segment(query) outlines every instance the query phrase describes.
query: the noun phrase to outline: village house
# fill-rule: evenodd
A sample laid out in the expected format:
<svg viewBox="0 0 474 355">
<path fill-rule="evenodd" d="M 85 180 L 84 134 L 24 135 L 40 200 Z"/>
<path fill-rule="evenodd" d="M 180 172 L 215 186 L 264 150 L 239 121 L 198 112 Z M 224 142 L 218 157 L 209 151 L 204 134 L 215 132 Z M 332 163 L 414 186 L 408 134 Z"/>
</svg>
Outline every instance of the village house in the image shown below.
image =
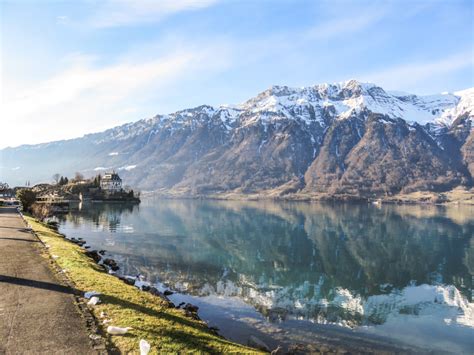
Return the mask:
<svg viewBox="0 0 474 355">
<path fill-rule="evenodd" d="M 122 191 L 122 180 L 119 176 L 114 170 L 113 172 L 107 173 L 101 178 L 100 185 L 101 189 L 105 191 L 112 192 L 118 192 Z"/>
</svg>

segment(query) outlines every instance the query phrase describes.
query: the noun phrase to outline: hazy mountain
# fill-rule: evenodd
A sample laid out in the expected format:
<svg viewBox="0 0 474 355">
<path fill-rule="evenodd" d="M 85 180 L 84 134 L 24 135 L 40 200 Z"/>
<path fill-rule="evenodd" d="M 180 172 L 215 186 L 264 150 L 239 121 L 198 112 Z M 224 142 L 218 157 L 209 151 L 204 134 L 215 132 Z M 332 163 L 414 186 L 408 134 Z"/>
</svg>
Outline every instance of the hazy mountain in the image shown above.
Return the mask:
<svg viewBox="0 0 474 355">
<path fill-rule="evenodd" d="M 76 170 L 91 175 L 113 168 L 123 176 L 126 184 L 146 190 L 161 190 L 192 194 L 204 194 L 228 192 L 250 193 L 273 189 L 281 194 L 298 191 L 313 193 L 324 192 L 367 196 L 421 190 L 443 191 L 459 185 L 472 186 L 474 171 L 474 88 L 454 93 L 424 96 L 384 91 L 381 87 L 352 80 L 344 83 L 319 85 L 303 88 L 291 88 L 284 86 L 274 86 L 240 105 L 213 107 L 205 105 L 127 124 L 102 132 L 75 139 L 35 145 L 28 145 L 1 150 L 1 179 L 13 184 L 22 184 L 27 180 L 34 182 L 49 180 L 53 173 L 72 175 Z"/>
</svg>

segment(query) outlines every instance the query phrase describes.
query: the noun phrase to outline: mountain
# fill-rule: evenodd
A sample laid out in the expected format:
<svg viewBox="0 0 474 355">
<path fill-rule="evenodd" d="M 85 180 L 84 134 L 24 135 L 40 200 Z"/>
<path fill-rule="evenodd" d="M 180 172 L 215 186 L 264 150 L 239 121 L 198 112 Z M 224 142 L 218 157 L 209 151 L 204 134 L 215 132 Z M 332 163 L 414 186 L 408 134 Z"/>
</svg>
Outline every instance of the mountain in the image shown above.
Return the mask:
<svg viewBox="0 0 474 355">
<path fill-rule="evenodd" d="M 375 85 L 351 80 L 343 83 L 317 85 L 303 88 L 291 88 L 284 86 L 274 86 L 240 105 L 213 107 L 205 105 L 134 122 L 76 139 L 4 149 L 0 151 L 2 179 L 14 184 L 23 184 L 27 179 L 33 182 L 48 181 L 56 171 L 67 176 L 79 170 L 87 176 L 111 169 L 117 170 L 127 184 L 148 191 L 156 190 L 187 195 L 270 193 L 280 195 L 297 192 L 310 195 L 321 194 L 368 197 L 417 191 L 445 191 L 458 186 L 472 187 L 474 172 L 474 88 L 453 93 L 424 96 L 386 91 Z"/>
</svg>

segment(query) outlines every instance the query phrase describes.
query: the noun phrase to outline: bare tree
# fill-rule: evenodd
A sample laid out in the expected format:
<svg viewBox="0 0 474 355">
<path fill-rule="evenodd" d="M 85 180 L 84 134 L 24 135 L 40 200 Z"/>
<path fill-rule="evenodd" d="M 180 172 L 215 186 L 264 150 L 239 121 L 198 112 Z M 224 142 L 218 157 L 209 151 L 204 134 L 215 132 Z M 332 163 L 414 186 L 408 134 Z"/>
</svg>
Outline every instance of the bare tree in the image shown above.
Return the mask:
<svg viewBox="0 0 474 355">
<path fill-rule="evenodd" d="M 59 173 L 55 173 L 52 177 L 54 182 L 55 182 L 56 186 L 58 184 L 61 176 Z"/>
<path fill-rule="evenodd" d="M 41 203 L 33 203 L 31 207 L 31 211 L 33 215 L 33 216 L 42 221 L 43 221 L 48 217 L 52 216 L 53 214 L 53 207 L 51 204 Z"/>
<path fill-rule="evenodd" d="M 74 179 L 76 182 L 84 180 L 84 175 L 82 173 L 78 172 L 75 173 L 75 177 Z"/>
</svg>

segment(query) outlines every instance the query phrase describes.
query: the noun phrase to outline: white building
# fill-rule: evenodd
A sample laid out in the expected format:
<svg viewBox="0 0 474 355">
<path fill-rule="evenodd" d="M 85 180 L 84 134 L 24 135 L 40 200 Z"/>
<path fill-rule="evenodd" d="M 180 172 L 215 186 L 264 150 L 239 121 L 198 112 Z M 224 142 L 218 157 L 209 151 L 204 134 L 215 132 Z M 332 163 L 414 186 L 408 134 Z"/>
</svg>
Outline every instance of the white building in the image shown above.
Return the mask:
<svg viewBox="0 0 474 355">
<path fill-rule="evenodd" d="M 113 172 L 109 173 L 105 173 L 105 175 L 101 178 L 100 185 L 101 189 L 111 192 L 118 192 L 122 190 L 122 180 L 117 173 Z"/>
</svg>

